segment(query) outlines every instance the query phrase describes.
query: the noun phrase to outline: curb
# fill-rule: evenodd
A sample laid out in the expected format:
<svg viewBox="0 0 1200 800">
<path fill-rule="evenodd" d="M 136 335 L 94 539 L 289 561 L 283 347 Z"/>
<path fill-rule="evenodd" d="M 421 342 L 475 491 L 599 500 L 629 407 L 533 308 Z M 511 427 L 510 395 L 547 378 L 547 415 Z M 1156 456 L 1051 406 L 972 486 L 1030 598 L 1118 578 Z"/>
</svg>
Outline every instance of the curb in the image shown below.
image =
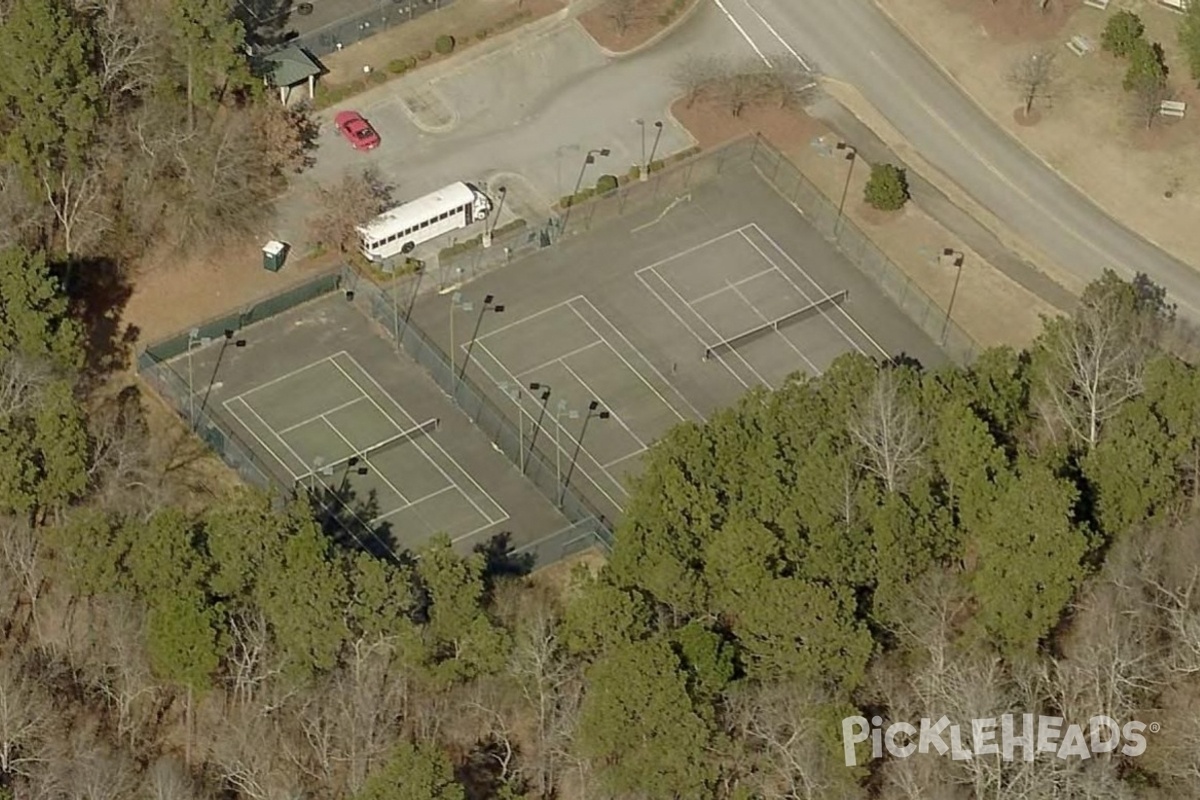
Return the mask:
<svg viewBox="0 0 1200 800">
<path fill-rule="evenodd" d="M 609 50 L 598 43 L 580 22 L 579 25 L 598 50 L 607 58 L 617 60 L 634 56 L 652 47 L 672 33 L 684 22 L 693 16 L 696 10 L 703 4 L 704 0 L 692 0 L 691 5 L 669 24 L 645 41 L 628 50 L 620 51 Z"/>
<path fill-rule="evenodd" d="M 978 101 L 974 94 L 970 91 L 932 55 L 928 49 L 910 33 L 908 29 L 878 0 L 872 0 L 872 4 L 898 33 L 911 44 L 942 74 L 955 86 L 970 103 L 974 106 L 1006 136 L 1101 212 L 1111 224 L 1125 231 L 1133 237 L 1158 250 L 1163 254 L 1189 268 L 1195 268 L 1193 264 L 1171 250 L 1162 246 L 1152 239 L 1122 222 L 1105 206 L 1060 170 L 1052 165 L 1039 153 L 1028 146 Z"/>
</svg>

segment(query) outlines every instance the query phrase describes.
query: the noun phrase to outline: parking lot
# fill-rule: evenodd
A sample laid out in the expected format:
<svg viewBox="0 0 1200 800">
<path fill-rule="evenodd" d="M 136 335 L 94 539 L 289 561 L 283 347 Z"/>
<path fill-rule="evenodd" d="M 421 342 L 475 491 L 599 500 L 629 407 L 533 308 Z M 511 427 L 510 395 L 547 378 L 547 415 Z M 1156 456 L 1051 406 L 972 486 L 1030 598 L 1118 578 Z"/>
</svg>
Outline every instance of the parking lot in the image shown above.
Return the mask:
<svg viewBox="0 0 1200 800">
<path fill-rule="evenodd" d="M 742 167 L 679 198 L 628 216 L 479 279 L 453 295 L 428 297 L 417 303 L 413 320 L 431 335 L 448 343 L 452 316 L 468 334 L 478 321 L 478 333 L 471 339 L 460 333 L 453 349 L 465 372 L 491 391 L 530 434 L 532 445 L 561 464 L 561 481 L 581 491 L 616 518 L 625 508 L 645 450 L 670 427 L 684 420 L 700 420 L 735 401 L 752 387 L 776 388 L 792 374 L 817 376 L 844 352 L 880 358 L 903 353 L 934 367 L 945 359 L 936 346 L 748 167 Z M 499 314 L 463 313 L 489 295 L 505 309 Z"/>
</svg>

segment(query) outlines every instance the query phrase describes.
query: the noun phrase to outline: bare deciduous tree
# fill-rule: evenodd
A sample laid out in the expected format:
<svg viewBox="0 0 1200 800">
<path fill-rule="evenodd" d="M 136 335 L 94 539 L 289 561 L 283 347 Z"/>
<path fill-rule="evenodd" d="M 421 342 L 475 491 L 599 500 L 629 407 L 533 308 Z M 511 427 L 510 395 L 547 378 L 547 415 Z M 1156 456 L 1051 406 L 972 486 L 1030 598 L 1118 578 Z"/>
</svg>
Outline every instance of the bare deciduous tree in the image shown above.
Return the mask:
<svg viewBox="0 0 1200 800">
<path fill-rule="evenodd" d="M 145 773 L 141 789 L 141 797 L 145 800 L 195 800 L 200 797 L 201 793 L 195 781 L 181 762 L 171 757 L 162 757 L 153 763 Z"/>
<path fill-rule="evenodd" d="M 154 77 L 154 63 L 147 37 L 147 28 L 139 27 L 127 0 L 82 0 L 77 6 L 79 11 L 91 19 L 98 51 L 98 74 L 103 90 L 112 98 L 135 95 L 148 88 Z"/>
<path fill-rule="evenodd" d="M 794 55 L 789 53 L 784 55 L 773 55 L 768 57 L 768 64 L 760 72 L 765 94 L 773 97 L 780 109 L 796 109 L 801 107 L 817 86 L 816 76 L 809 66 L 802 62 Z"/>
<path fill-rule="evenodd" d="M 1035 102 L 1051 96 L 1056 75 L 1055 62 L 1056 52 L 1045 47 L 1020 57 L 1014 64 L 1008 77 L 1010 82 L 1019 92 L 1023 108 L 1023 114 L 1027 116 L 1032 113 Z"/>
<path fill-rule="evenodd" d="M 53 720 L 53 706 L 45 688 L 9 656 L 0 661 L 0 773 L 10 777 L 16 774 L 29 774 L 33 764 L 43 760 L 41 753 L 43 741 L 51 729 Z"/>
<path fill-rule="evenodd" d="M 1146 77 L 1135 84 L 1131 91 L 1132 105 L 1132 113 L 1135 119 L 1147 129 L 1152 128 L 1154 124 L 1162 115 L 1162 102 L 1172 99 L 1172 92 L 1169 85 L 1165 79 L 1160 80 Z"/>
<path fill-rule="evenodd" d="M 624 35 L 636 18 L 639 7 L 639 0 L 609 0 L 603 7 L 605 16 L 619 35 Z"/>
<path fill-rule="evenodd" d="M 347 173 L 333 186 L 316 186 L 316 214 L 308 221 L 314 240 L 328 247 L 335 247 L 343 253 L 353 250 L 358 240 L 357 229 L 387 208 L 390 203 L 392 189 L 374 169 L 365 169 L 357 173 Z"/>
<path fill-rule="evenodd" d="M 885 367 L 878 370 L 873 387 L 866 398 L 861 402 L 849 424 L 849 432 L 854 440 L 862 449 L 862 467 L 882 481 L 887 491 L 894 492 L 901 488 L 906 477 L 920 462 L 926 446 L 926 428 L 915 404 L 906 394 L 897 370 Z"/>
<path fill-rule="evenodd" d="M 52 379 L 51 372 L 44 362 L 27 359 L 11 353 L 0 358 L 0 415 L 7 416 L 26 412 L 37 403 L 42 391 Z"/>
<path fill-rule="evenodd" d="M 730 68 L 727 60 L 715 56 L 696 53 L 691 53 L 674 66 L 671 73 L 671 79 L 674 86 L 684 94 L 686 106 L 690 108 L 712 90 L 729 72 Z"/>
<path fill-rule="evenodd" d="M 320 126 L 312 117 L 310 109 L 306 105 L 290 106 L 274 103 L 269 103 L 258 108 L 254 114 L 257 129 L 270 169 L 278 174 L 299 173 L 311 166 L 315 160 L 311 152 L 315 149 Z"/>
<path fill-rule="evenodd" d="M 257 609 L 239 611 L 230 615 L 228 624 L 232 645 L 228 660 L 229 666 L 227 682 L 232 692 L 234 702 L 243 706 L 253 705 L 264 685 L 281 672 L 281 666 L 272 660 L 270 651 L 271 635 L 265 615 Z"/>
</svg>

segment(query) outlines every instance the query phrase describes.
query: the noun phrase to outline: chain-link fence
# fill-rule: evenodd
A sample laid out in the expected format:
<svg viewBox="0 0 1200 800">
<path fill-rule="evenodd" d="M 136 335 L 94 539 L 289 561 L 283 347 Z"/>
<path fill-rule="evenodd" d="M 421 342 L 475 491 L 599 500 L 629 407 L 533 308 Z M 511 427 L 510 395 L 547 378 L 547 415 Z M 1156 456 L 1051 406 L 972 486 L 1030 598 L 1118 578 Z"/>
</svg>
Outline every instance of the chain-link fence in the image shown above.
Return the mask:
<svg viewBox="0 0 1200 800">
<path fill-rule="evenodd" d="M 491 246 L 486 248 L 479 246 L 450 255 L 439 255 L 437 273 L 438 288 L 443 289 L 449 286 L 463 284 L 485 272 L 519 259 L 551 245 L 557 233 L 558 218 L 550 217 L 542 224 L 535 227 L 527 226 L 506 232 L 499 231 L 494 235 Z"/>
<path fill-rule="evenodd" d="M 330 54 L 427 13 L 446 7 L 453 0 L 379 0 L 375 8 L 337 20 L 316 30 L 304 34 L 289 42 L 289 46 L 300 46 L 317 58 Z"/>
<path fill-rule="evenodd" d="M 268 490 L 275 488 L 289 493 L 293 487 L 280 483 L 253 448 L 232 429 L 208 410 L 201 399 L 197 403 L 197 394 L 186 363 L 180 371 L 170 362 L 180 356 L 190 357 L 193 349 L 219 341 L 222 347 L 229 346 L 233 334 L 253 323 L 262 321 L 334 291 L 341 283 L 340 267 L 255 304 L 244 310 L 208 320 L 187 331 L 176 334 L 148 346 L 138 355 L 137 365 L 140 376 L 164 399 L 201 439 L 247 482 Z"/>
<path fill-rule="evenodd" d="M 449 398 L 493 444 L 502 453 L 573 523 L 572 527 L 536 544 L 536 550 L 549 556 L 559 553 L 555 558 L 593 546 L 610 549 L 613 538 L 611 523 L 583 496 L 562 483 L 554 461 L 532 445 L 536 416 L 521 406 L 520 398 L 514 399 L 514 411 L 529 424 L 515 422 L 467 375 L 456 372 L 446 354 L 409 317 L 409 310 L 421 275 L 393 281 L 386 289 L 368 278 L 348 270 L 344 274 L 345 287 L 354 292 L 354 301 L 399 345 L 398 358 L 408 357 L 417 362 Z"/>
<path fill-rule="evenodd" d="M 803 211 L 807 220 L 869 278 L 925 333 L 952 359 L 959 364 L 968 364 L 983 349 L 969 334 L 947 317 L 946 311 L 930 297 L 889 258 L 849 219 L 838 212 L 838 208 L 814 185 L 803 176 L 797 167 L 764 139 L 756 135 L 749 157 L 761 175 L 773 185 L 780 194 Z"/>
</svg>

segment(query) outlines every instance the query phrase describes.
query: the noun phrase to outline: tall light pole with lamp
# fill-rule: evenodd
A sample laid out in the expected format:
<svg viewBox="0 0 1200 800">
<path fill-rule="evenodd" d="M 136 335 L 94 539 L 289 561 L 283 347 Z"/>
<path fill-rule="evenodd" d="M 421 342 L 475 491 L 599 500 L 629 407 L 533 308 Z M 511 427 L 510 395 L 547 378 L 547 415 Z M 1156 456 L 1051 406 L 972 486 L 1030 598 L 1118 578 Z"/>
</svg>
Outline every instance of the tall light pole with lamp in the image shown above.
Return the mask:
<svg viewBox="0 0 1200 800">
<path fill-rule="evenodd" d="M 452 376 L 457 371 L 457 356 L 455 346 L 455 328 L 454 324 L 456 311 L 461 311 L 470 312 L 474 310 L 474 305 L 469 301 L 463 301 L 461 291 L 456 291 L 451 294 L 451 303 L 449 313 L 449 357 Z M 455 383 L 455 390 L 457 387 L 457 380 Z"/>
<path fill-rule="evenodd" d="M 562 418 L 579 419 L 579 412 L 569 408 L 566 399 L 559 399 L 556 405 L 555 418 L 555 455 L 556 485 L 559 489 L 556 505 L 561 508 L 562 498 L 565 493 L 562 489 L 562 477 L 561 458 L 562 450 L 560 438 L 562 427 Z"/>
<path fill-rule="evenodd" d="M 947 310 L 941 334 L 940 341 L 941 346 L 945 345 L 948 327 L 962 274 L 962 270 L 965 259 L 965 254 L 952 248 L 943 248 L 942 255 L 942 259 L 951 259 L 950 264 L 957 268 L 957 272 L 949 304 Z"/>
<path fill-rule="evenodd" d="M 470 359 L 473 348 L 478 336 L 479 331 L 483 320 L 484 314 L 489 311 L 496 313 L 502 313 L 505 309 L 504 305 L 494 303 L 494 295 L 488 294 L 485 297 L 479 311 L 474 329 L 454 388 L 456 393 L 458 384 L 463 378 Z"/>
<path fill-rule="evenodd" d="M 529 448 L 529 457 L 533 454 L 538 434 L 541 431 L 552 389 L 550 385 L 540 382 L 530 382 L 527 387 L 532 391 L 538 392 L 541 405 L 538 418 L 531 434 L 531 440 Z"/>
<path fill-rule="evenodd" d="M 571 479 L 583 442 L 590 420 L 594 418 L 605 420 L 610 419 L 610 412 L 599 408 L 600 404 L 598 400 L 592 400 L 589 404 L 580 434 L 576 442 L 576 446 L 566 475 L 560 487 L 559 505 L 560 509 Z"/>
<path fill-rule="evenodd" d="M 588 166 L 595 163 L 597 156 L 606 157 L 612 152 L 607 148 L 589 150 L 585 157 L 573 192 L 572 192 L 570 204 L 568 205 L 563 219 L 561 232 L 564 236 L 567 231 L 567 224 L 575 203 L 575 198 L 579 193 L 586 170 Z"/>
<path fill-rule="evenodd" d="M 834 233 L 835 239 L 839 231 L 844 211 L 844 205 L 846 200 L 854 166 L 856 161 L 857 151 L 855 147 L 844 142 L 839 141 L 836 146 L 836 150 L 844 152 L 844 157 L 849 163 L 845 181 L 838 207 L 838 214 L 835 222 Z"/>
<path fill-rule="evenodd" d="M 523 407 L 523 387 L 519 384 L 514 385 L 502 380 L 496 386 L 516 404 L 518 413 L 518 436 L 519 466 L 521 473 L 525 475 L 525 455 L 523 425 L 524 414 Z"/>
<path fill-rule="evenodd" d="M 504 185 L 497 188 L 499 199 L 494 214 L 489 216 L 488 220 L 485 221 L 485 228 L 482 240 L 482 247 L 487 248 L 491 247 L 493 235 L 507 194 L 507 189 Z"/>
<path fill-rule="evenodd" d="M 645 161 L 644 168 L 641 173 L 640 181 L 648 180 L 648 176 L 650 171 L 650 165 L 653 163 L 661 137 L 663 131 L 664 125 L 662 121 L 655 121 L 654 125 L 656 129 L 656 133 L 653 145 L 650 152 L 649 159 Z"/>
</svg>

